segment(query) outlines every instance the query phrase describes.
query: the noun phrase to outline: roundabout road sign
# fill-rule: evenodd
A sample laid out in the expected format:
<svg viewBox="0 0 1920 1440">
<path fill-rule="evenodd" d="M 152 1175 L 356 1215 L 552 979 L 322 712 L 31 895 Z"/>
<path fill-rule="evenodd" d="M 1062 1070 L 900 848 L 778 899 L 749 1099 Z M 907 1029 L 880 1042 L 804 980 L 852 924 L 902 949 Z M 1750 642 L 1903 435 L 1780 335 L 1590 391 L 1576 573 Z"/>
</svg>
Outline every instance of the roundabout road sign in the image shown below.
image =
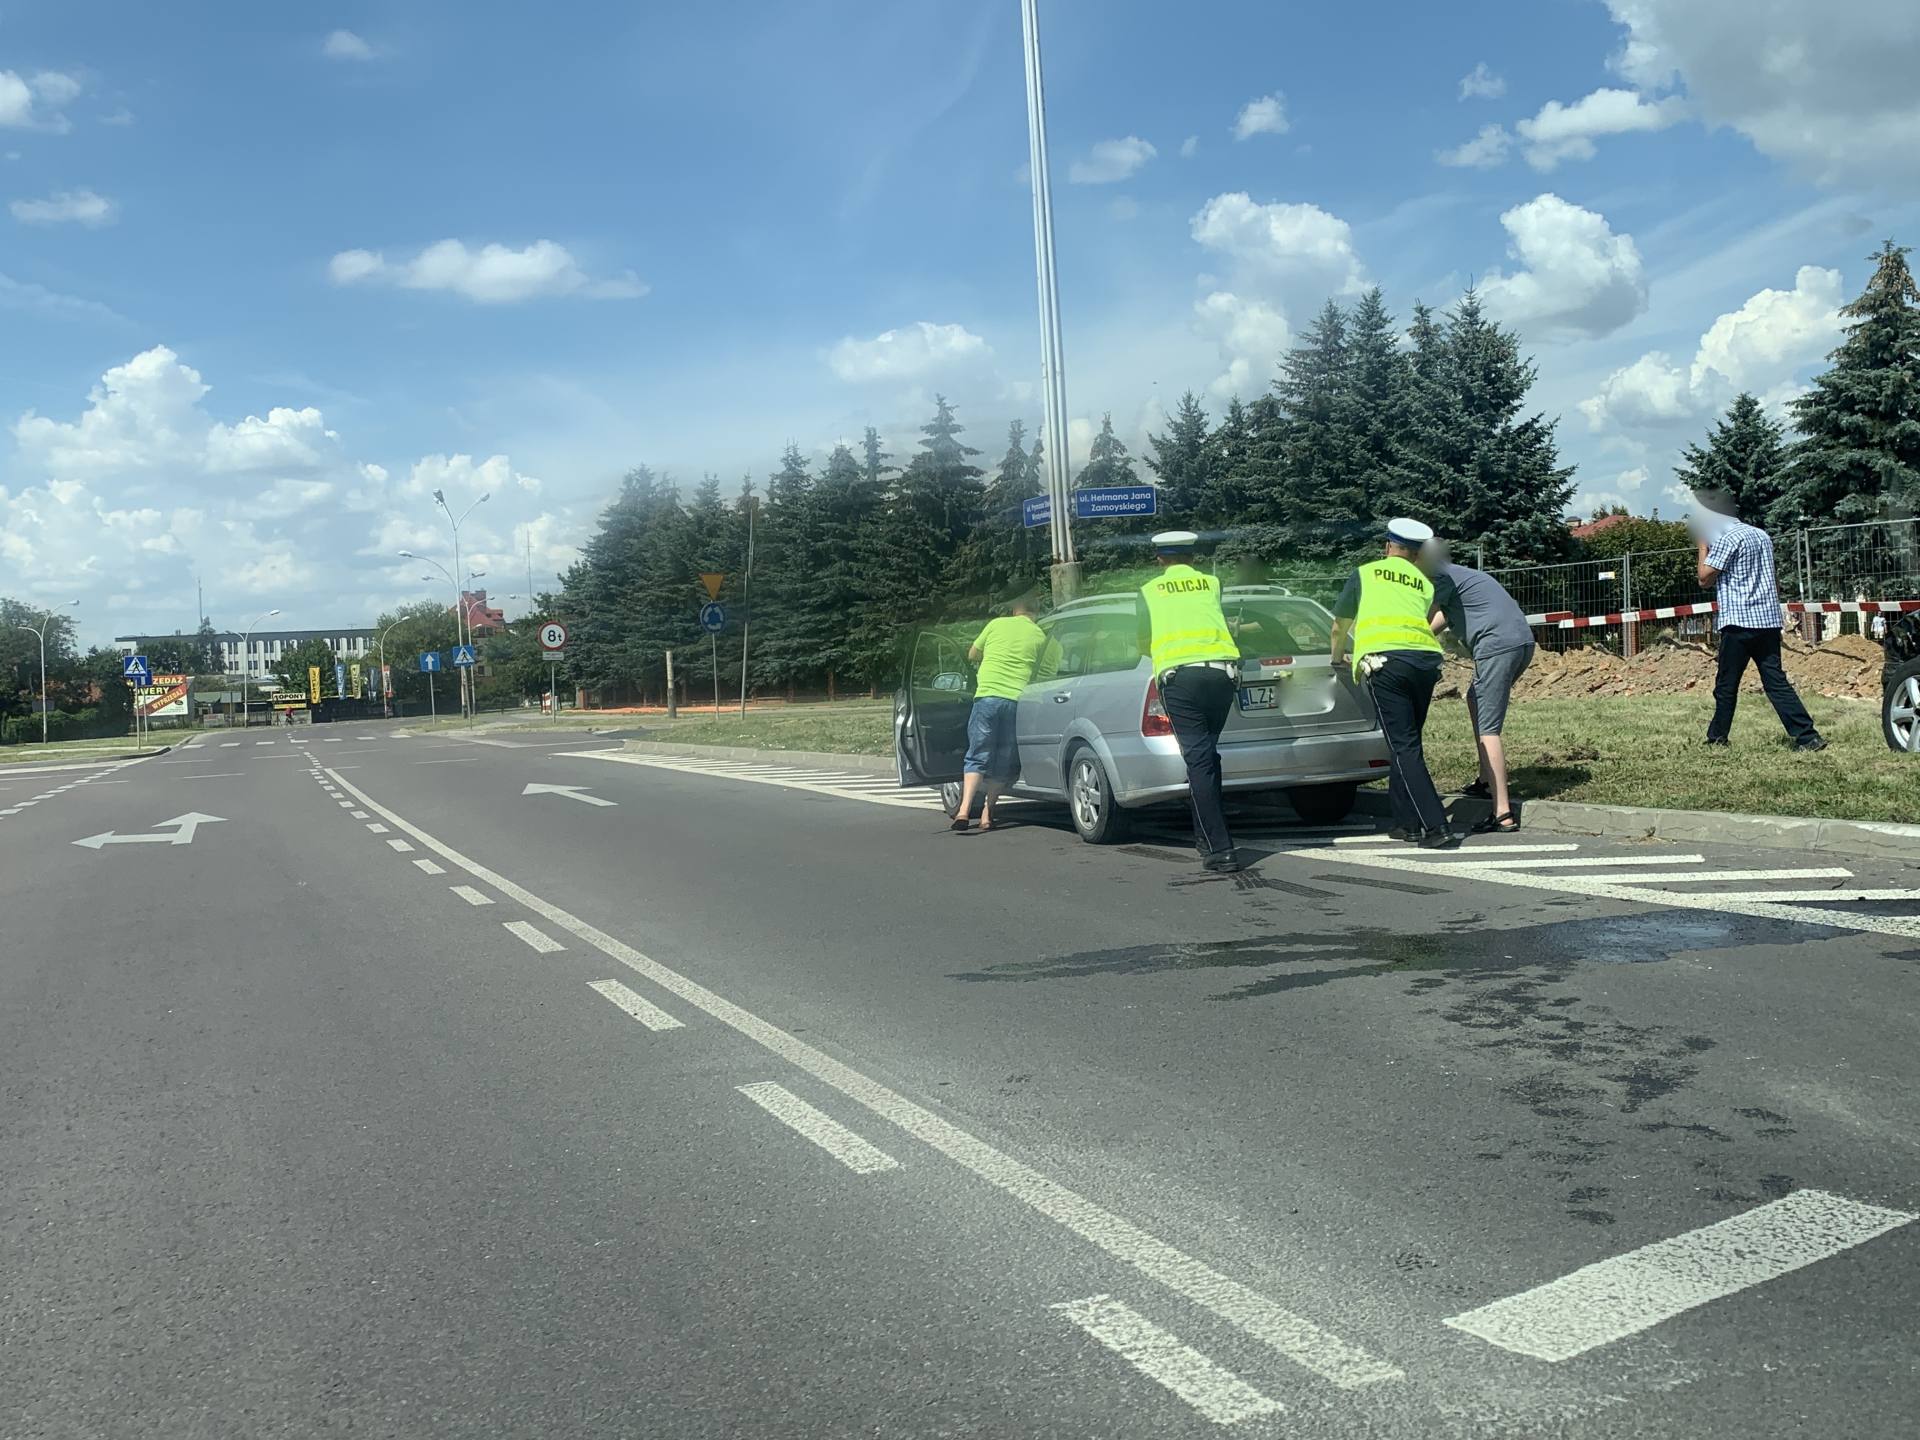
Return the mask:
<svg viewBox="0 0 1920 1440">
<path fill-rule="evenodd" d="M 715 601 L 702 606 L 699 613 L 700 623 L 707 632 L 716 634 L 724 630 L 727 622 L 727 613 L 724 606 Z"/>
</svg>

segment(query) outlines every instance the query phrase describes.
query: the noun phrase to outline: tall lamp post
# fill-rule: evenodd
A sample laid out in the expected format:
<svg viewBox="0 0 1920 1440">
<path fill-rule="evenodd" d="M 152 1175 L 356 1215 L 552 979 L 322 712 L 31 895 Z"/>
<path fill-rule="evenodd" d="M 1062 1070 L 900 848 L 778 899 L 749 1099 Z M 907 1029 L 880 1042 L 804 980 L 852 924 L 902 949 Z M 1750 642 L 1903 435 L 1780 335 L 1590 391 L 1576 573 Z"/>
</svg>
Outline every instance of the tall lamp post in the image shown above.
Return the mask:
<svg viewBox="0 0 1920 1440">
<path fill-rule="evenodd" d="M 387 634 L 407 617 L 403 617 L 391 623 L 382 631 L 378 641 L 381 668 L 382 672 L 381 683 L 383 698 L 383 718 L 392 718 L 390 675 L 384 657 L 384 645 Z"/>
<path fill-rule="evenodd" d="M 247 726 L 249 718 L 247 686 L 248 682 L 247 667 L 250 656 L 250 640 L 253 630 L 262 620 L 279 616 L 282 611 L 277 608 L 273 608 L 255 617 L 242 632 L 243 639 L 240 658 L 240 689 L 242 702 L 241 725 L 243 729 Z"/>
<path fill-rule="evenodd" d="M 60 609 L 77 607 L 78 599 L 67 602 L 64 606 L 45 612 L 41 624 L 37 629 L 23 625 L 15 625 L 16 629 L 35 634 L 39 643 L 40 695 L 42 722 L 42 735 L 43 745 L 48 742 L 48 702 L 45 645 L 46 632 Z"/>
<path fill-rule="evenodd" d="M 456 518 L 451 510 L 442 489 L 434 492 L 434 498 L 448 518 L 452 532 L 454 555 L 454 572 L 458 575 L 462 570 L 460 543 L 460 527 L 476 508 L 489 500 L 490 492 L 484 493 Z M 471 723 L 473 697 L 470 667 L 463 667 L 461 681 L 468 717 Z M 461 612 L 463 644 L 470 644 L 470 635 L 466 624 L 464 595 L 456 595 L 457 603 Z"/>
</svg>

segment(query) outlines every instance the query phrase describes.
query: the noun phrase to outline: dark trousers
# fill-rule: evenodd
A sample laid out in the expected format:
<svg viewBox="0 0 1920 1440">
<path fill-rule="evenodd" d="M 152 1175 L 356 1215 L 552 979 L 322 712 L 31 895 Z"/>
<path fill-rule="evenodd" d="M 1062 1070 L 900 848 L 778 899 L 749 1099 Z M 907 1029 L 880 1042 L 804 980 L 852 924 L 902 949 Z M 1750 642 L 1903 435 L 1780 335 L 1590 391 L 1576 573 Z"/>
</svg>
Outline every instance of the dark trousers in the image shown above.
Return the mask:
<svg viewBox="0 0 1920 1440">
<path fill-rule="evenodd" d="M 1729 735 L 1739 695 L 1740 684 L 1749 661 L 1757 667 L 1765 693 L 1789 736 L 1797 744 L 1817 737 L 1815 726 L 1785 673 L 1781 658 L 1782 629 L 1728 626 L 1719 630 L 1717 670 L 1714 688 L 1715 710 L 1706 735 L 1710 741 L 1725 741 Z"/>
<path fill-rule="evenodd" d="M 1237 696 L 1237 683 L 1228 672 L 1199 666 L 1185 666 L 1171 671 L 1161 685 L 1161 695 L 1187 769 L 1196 840 L 1203 854 L 1222 854 L 1233 848 L 1224 813 L 1221 765 L 1217 743 Z"/>
<path fill-rule="evenodd" d="M 1389 796 L 1397 825 L 1411 832 L 1445 828 L 1448 819 L 1424 758 L 1422 738 L 1433 692 L 1440 676 L 1439 666 L 1422 664 L 1389 652 L 1380 668 L 1372 675 L 1369 686 L 1378 720 L 1390 752 Z"/>
</svg>

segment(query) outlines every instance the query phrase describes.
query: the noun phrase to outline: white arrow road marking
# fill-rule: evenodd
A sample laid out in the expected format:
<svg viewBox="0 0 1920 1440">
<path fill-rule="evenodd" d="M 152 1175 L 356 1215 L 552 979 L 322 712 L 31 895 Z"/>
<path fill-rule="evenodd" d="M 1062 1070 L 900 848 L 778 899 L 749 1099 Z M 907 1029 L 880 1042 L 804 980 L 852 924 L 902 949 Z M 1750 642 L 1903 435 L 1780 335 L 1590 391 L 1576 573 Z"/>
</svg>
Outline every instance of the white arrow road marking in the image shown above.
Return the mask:
<svg viewBox="0 0 1920 1440">
<path fill-rule="evenodd" d="M 529 783 L 522 792 L 522 795 L 557 794 L 594 806 L 611 807 L 618 803 L 587 794 L 582 786 Z"/>
<path fill-rule="evenodd" d="M 196 812 L 190 813 L 159 823 L 158 830 L 171 830 L 172 834 L 150 833 L 122 835 L 110 831 L 73 841 L 75 845 L 97 850 L 108 844 L 161 843 L 180 845 L 191 844 L 199 826 L 206 823 L 224 823 L 224 818 Z"/>
</svg>

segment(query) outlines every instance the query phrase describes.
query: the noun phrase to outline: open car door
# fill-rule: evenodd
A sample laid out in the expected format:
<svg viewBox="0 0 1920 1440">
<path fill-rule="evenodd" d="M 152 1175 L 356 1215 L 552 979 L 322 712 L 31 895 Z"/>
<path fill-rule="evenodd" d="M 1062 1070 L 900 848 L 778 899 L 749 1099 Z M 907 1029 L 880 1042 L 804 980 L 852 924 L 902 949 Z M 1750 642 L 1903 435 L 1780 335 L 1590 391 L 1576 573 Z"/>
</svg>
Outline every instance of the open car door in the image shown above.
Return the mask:
<svg viewBox="0 0 1920 1440">
<path fill-rule="evenodd" d="M 928 629 L 916 633 L 895 708 L 895 753 L 899 781 L 902 786 L 940 786 L 961 779 L 967 743 L 967 722 L 974 694 L 975 674 L 966 654 L 972 638 L 953 631 Z"/>
</svg>

